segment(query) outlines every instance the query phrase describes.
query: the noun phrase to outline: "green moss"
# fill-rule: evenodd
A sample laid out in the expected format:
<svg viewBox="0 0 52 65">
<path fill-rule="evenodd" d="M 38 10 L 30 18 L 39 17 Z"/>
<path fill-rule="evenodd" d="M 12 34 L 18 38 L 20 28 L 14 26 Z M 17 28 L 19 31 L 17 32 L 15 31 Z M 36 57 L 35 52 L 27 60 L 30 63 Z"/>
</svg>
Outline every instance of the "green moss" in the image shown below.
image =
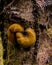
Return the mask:
<svg viewBox="0 0 52 65">
<path fill-rule="evenodd" d="M 48 48 L 47 44 L 46 46 L 45 44 L 45 48 Z"/>
<path fill-rule="evenodd" d="M 1 35 L 1 31 L 0 33 L 0 65 L 4 65 L 3 62 L 3 49 L 2 42 Z"/>
</svg>

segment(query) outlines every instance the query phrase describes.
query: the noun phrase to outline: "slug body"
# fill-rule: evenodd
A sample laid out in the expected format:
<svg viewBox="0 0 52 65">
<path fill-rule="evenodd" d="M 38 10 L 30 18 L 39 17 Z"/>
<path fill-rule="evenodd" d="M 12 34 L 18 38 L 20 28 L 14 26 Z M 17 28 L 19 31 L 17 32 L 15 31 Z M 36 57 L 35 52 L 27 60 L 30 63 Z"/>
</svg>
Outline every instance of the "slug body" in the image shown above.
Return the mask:
<svg viewBox="0 0 52 65">
<path fill-rule="evenodd" d="M 24 31 L 24 29 L 21 25 L 17 24 L 13 24 L 9 27 L 8 32 L 8 37 L 9 41 L 12 41 L 10 42 L 15 43 L 14 34 L 12 33 L 16 32 L 16 39 L 19 45 L 21 45 L 26 48 L 32 46 L 36 41 L 36 34 L 34 30 L 35 29 L 29 28 L 28 28 Z M 26 34 L 25 36 L 22 32 L 26 32 Z"/>
<path fill-rule="evenodd" d="M 36 34 L 33 29 L 29 28 L 27 28 L 25 32 L 28 34 L 26 35 L 21 34 L 23 33 L 16 33 L 16 37 L 19 44 L 23 45 L 24 47 L 28 47 L 33 45 L 36 41 Z"/>
</svg>

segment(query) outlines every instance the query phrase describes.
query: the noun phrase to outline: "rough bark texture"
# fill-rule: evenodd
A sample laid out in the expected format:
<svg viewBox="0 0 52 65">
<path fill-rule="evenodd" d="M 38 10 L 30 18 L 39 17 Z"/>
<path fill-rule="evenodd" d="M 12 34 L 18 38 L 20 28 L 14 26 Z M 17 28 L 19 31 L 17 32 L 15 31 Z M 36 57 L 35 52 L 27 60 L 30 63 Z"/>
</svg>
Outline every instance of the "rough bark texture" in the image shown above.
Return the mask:
<svg viewBox="0 0 52 65">
<path fill-rule="evenodd" d="M 4 27 L 4 43 L 6 40 L 7 46 L 7 56 L 5 60 L 5 64 L 10 65 L 47 65 L 45 64 L 51 65 L 52 63 L 52 57 L 51 59 L 52 55 L 52 30 L 51 32 L 52 28 L 52 19 L 51 21 L 52 17 L 51 10 L 52 12 L 51 5 L 52 3 L 48 4 L 47 1 L 47 0 L 46 1 L 42 0 L 36 0 L 36 3 L 35 0 L 18 0 L 20 1 L 16 0 L 15 0 L 13 4 L 12 4 L 10 8 L 11 8 L 10 11 L 5 12 L 10 15 L 9 16 L 8 20 L 5 20 Z M 36 45 L 34 45 L 31 47 L 26 49 L 20 46 L 20 48 L 15 48 L 18 47 L 18 46 L 15 47 L 11 42 L 6 39 L 7 35 L 6 37 L 8 27 L 10 27 L 8 26 L 14 23 L 18 23 L 22 25 L 25 29 L 29 27 L 33 28 L 36 32 L 37 34 L 37 40 L 35 44 Z M 16 12 L 15 10 L 14 12 L 14 8 L 17 8 Z M 12 9 L 13 6 L 13 11 Z M 50 6 L 50 11 L 49 9 Z"/>
</svg>

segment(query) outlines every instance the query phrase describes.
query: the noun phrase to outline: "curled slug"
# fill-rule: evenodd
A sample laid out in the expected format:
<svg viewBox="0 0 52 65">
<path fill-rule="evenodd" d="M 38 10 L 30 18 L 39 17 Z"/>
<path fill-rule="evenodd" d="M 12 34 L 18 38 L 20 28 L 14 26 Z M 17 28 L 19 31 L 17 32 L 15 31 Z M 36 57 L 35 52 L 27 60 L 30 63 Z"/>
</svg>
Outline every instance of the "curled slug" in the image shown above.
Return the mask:
<svg viewBox="0 0 52 65">
<path fill-rule="evenodd" d="M 34 43 L 35 45 L 36 39 L 36 34 L 34 30 L 35 29 L 29 28 L 28 27 L 25 31 L 24 29 L 21 25 L 17 24 L 11 24 L 13 25 L 9 26 L 8 31 L 8 40 L 13 43 L 21 45 L 22 46 L 26 48 L 32 46 Z M 16 38 L 17 43 L 15 43 L 15 39 Z M 15 37 L 14 39 L 14 32 L 15 33 Z M 27 34 L 22 34 L 25 33 Z"/>
</svg>

